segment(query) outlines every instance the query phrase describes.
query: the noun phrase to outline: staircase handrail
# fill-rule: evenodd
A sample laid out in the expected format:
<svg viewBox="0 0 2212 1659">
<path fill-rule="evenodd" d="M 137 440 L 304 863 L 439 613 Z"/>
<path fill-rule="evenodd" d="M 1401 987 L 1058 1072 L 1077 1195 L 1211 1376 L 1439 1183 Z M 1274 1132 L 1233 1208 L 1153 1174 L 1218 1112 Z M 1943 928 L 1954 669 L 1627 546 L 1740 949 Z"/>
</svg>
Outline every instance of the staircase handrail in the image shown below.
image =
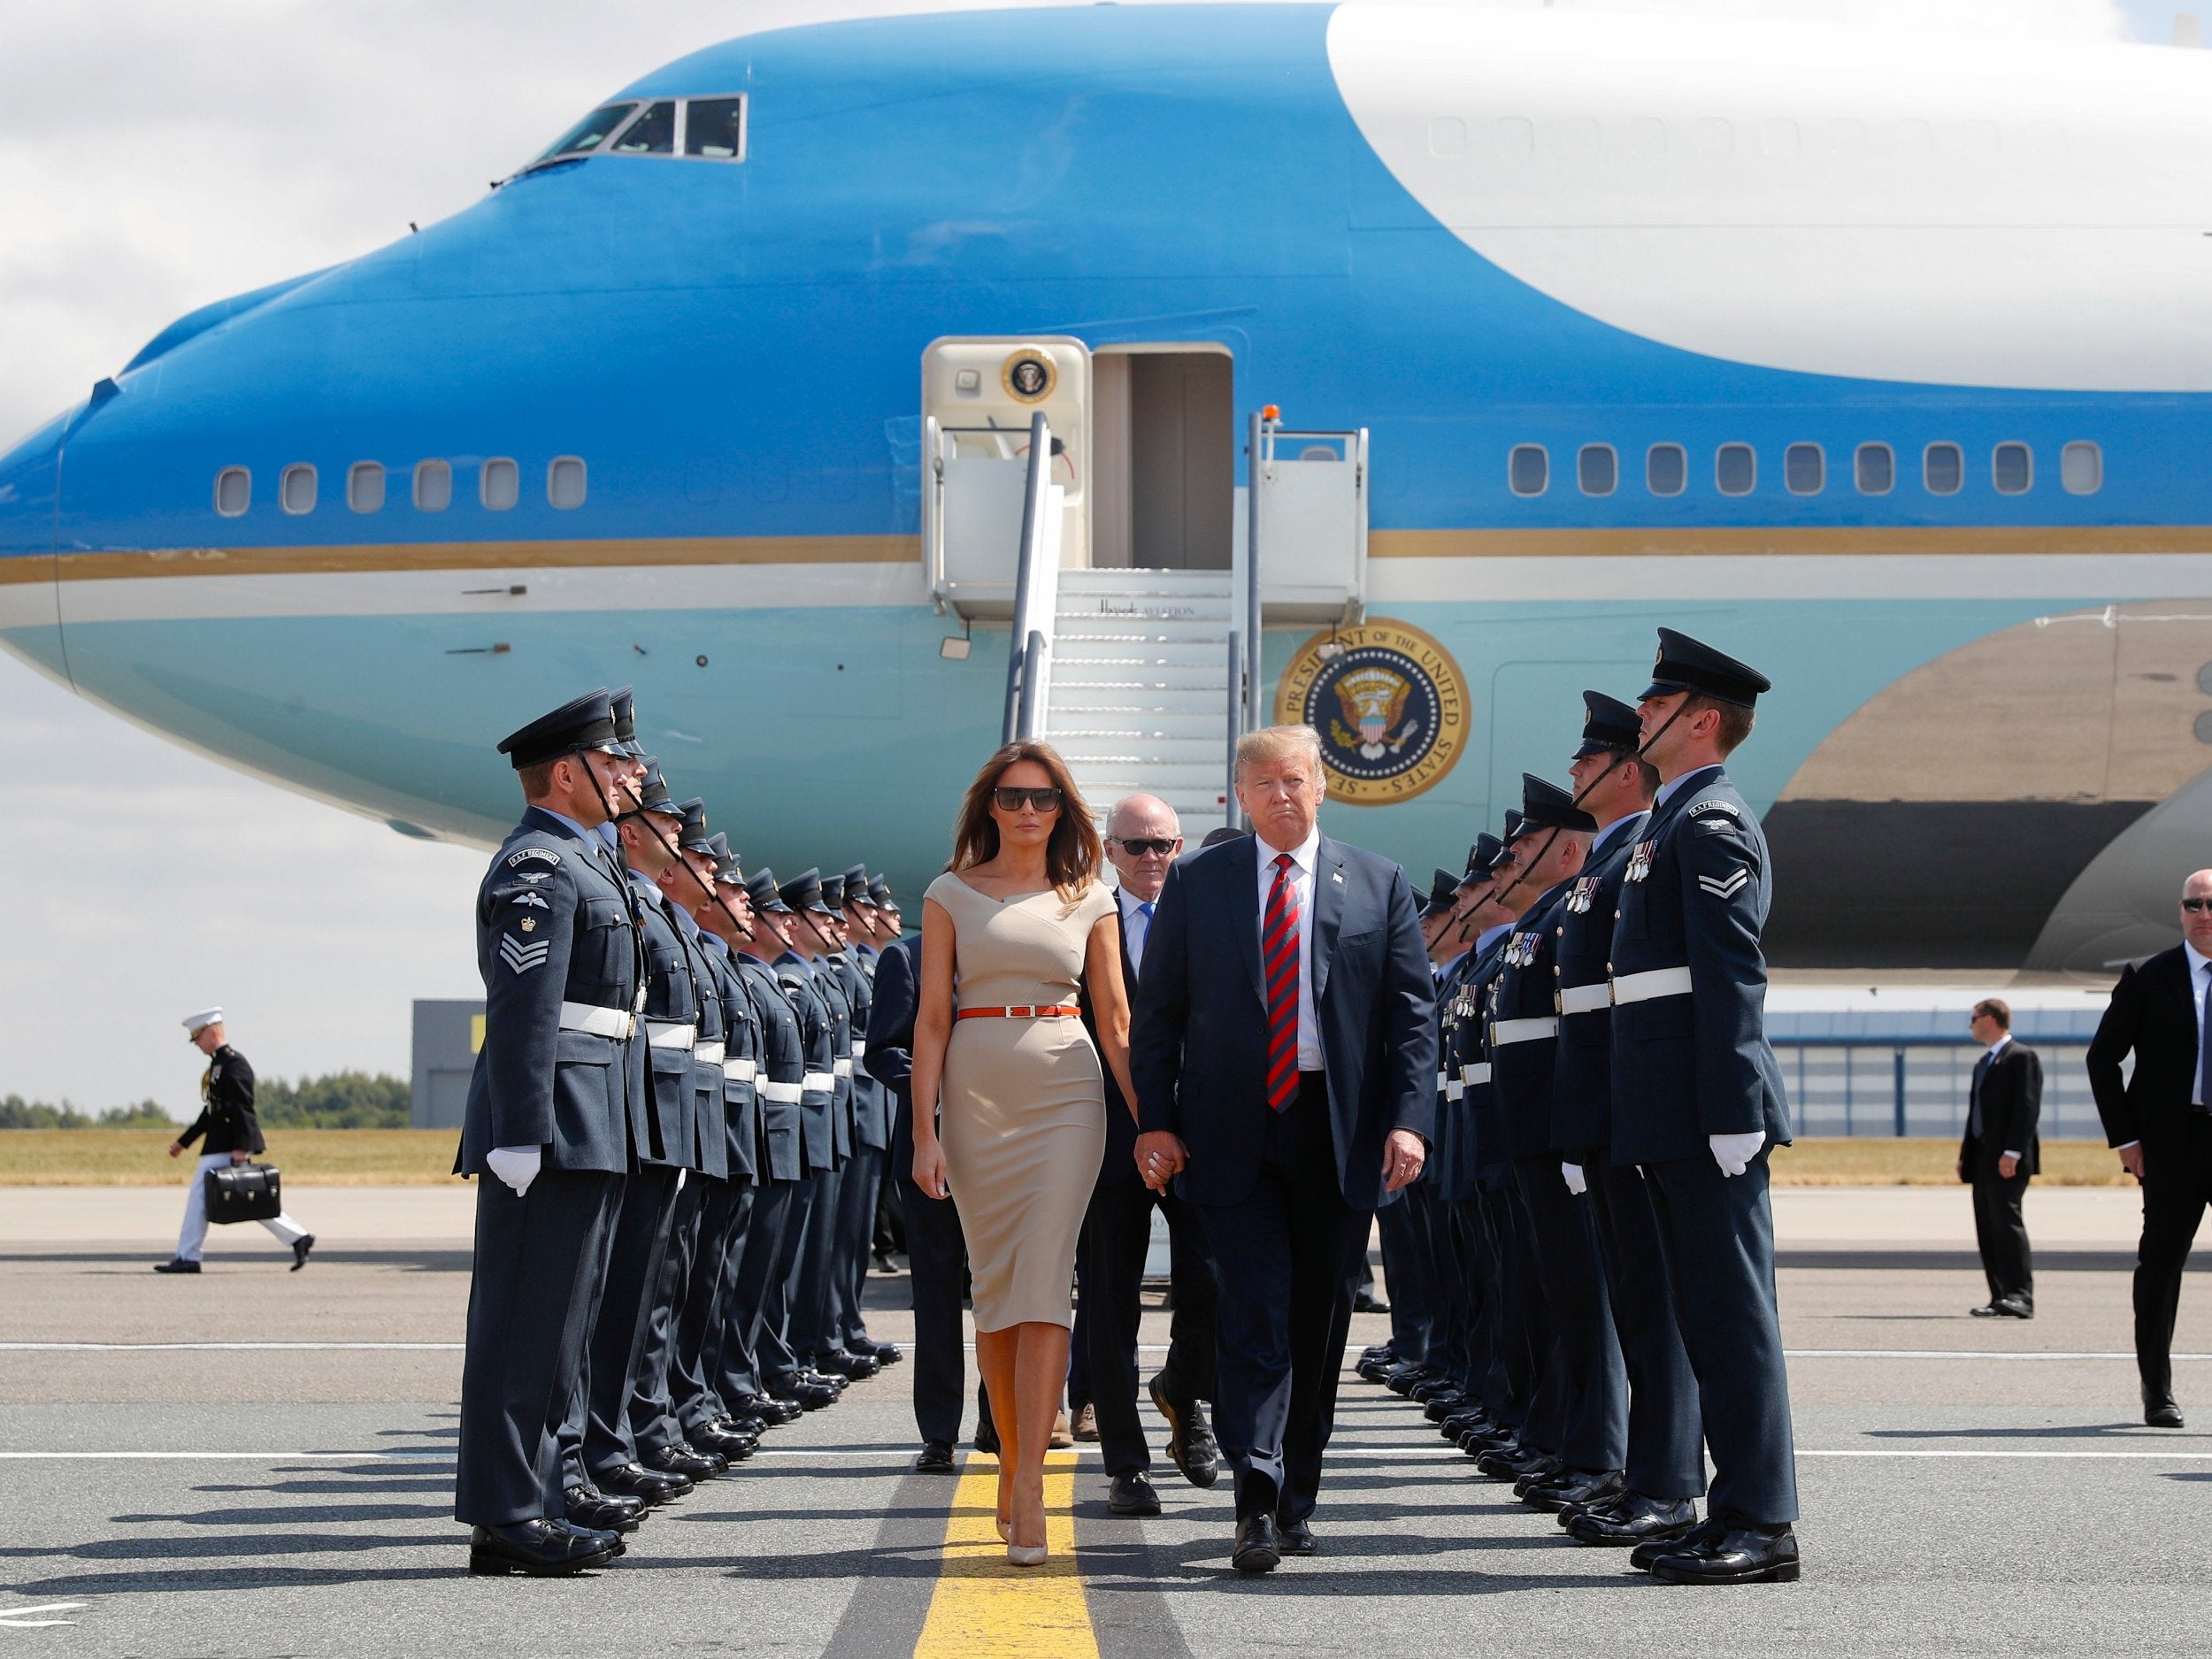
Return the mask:
<svg viewBox="0 0 2212 1659">
<path fill-rule="evenodd" d="M 1061 537 L 1050 473 L 1054 442 L 1045 412 L 1037 410 L 1032 418 L 1010 651 L 1002 741 L 1025 741 L 1044 735 L 1050 653 L 1056 605 Z"/>
</svg>

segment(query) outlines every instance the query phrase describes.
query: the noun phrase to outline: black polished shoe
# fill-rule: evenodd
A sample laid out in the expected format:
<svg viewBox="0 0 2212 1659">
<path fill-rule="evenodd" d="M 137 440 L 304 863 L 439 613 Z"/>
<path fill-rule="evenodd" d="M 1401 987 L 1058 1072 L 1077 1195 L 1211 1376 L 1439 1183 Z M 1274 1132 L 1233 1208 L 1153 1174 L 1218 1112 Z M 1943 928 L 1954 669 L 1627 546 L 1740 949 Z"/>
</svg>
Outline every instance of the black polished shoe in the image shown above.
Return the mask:
<svg viewBox="0 0 2212 1659">
<path fill-rule="evenodd" d="M 1356 1292 L 1351 1310 L 1356 1313 L 1388 1314 L 1391 1310 L 1389 1304 L 1379 1299 L 1370 1291 L 1363 1289 Z"/>
<path fill-rule="evenodd" d="M 1409 1397 L 1426 1407 L 1440 1402 L 1448 1402 L 1454 1410 L 1462 1396 L 1457 1383 L 1448 1376 L 1440 1373 L 1415 1386 Z"/>
<path fill-rule="evenodd" d="M 701 1451 L 685 1440 L 678 1440 L 645 1455 L 639 1461 L 649 1470 L 660 1474 L 680 1476 L 695 1482 L 712 1479 L 727 1471 L 727 1459 L 717 1454 Z"/>
<path fill-rule="evenodd" d="M 1549 1479 L 1532 1482 L 1519 1494 L 1523 1502 L 1541 1512 L 1557 1512 L 1571 1507 L 1586 1509 L 1608 1502 L 1625 1490 L 1624 1476 L 1621 1471 L 1587 1471 L 1567 1469 Z"/>
<path fill-rule="evenodd" d="M 681 1474 L 657 1472 L 634 1462 L 596 1474 L 592 1484 L 603 1493 L 641 1499 L 649 1505 L 659 1506 L 692 1492 L 694 1482 Z"/>
<path fill-rule="evenodd" d="M 1478 1471 L 1493 1479 L 1515 1482 L 1543 1467 L 1546 1456 L 1513 1439 L 1479 1452 L 1475 1461 Z"/>
<path fill-rule="evenodd" d="M 833 1394 L 841 1395 L 852 1379 L 840 1373 L 824 1371 L 818 1368 L 810 1366 L 802 1369 L 798 1374 L 799 1380 L 830 1389 Z"/>
<path fill-rule="evenodd" d="M 1435 1375 L 1425 1362 L 1402 1362 L 1388 1370 L 1382 1379 L 1385 1386 L 1403 1397 L 1409 1397 L 1415 1386 Z"/>
<path fill-rule="evenodd" d="M 937 1474 L 951 1474 L 956 1472 L 953 1445 L 949 1440 L 926 1440 L 913 1466 L 916 1471 Z"/>
<path fill-rule="evenodd" d="M 2185 1426 L 2184 1418 L 2171 1393 L 2154 1394 L 2146 1390 L 2144 1397 L 2144 1420 L 2147 1426 L 2178 1429 Z"/>
<path fill-rule="evenodd" d="M 1256 1575 L 1272 1571 L 1279 1563 L 1282 1555 L 1275 1518 L 1271 1513 L 1259 1513 L 1240 1517 L 1236 1525 L 1231 1565 L 1239 1572 Z"/>
<path fill-rule="evenodd" d="M 2034 1317 L 2032 1302 L 2019 1297 L 2008 1297 L 1996 1304 L 2005 1317 L 2023 1320 L 2032 1320 Z"/>
<path fill-rule="evenodd" d="M 813 1367 L 823 1374 L 852 1381 L 866 1379 L 878 1374 L 882 1366 L 872 1356 L 839 1350 L 818 1354 L 813 1357 Z"/>
<path fill-rule="evenodd" d="M 612 1530 L 587 1526 L 568 1519 L 557 1519 L 552 1524 L 574 1536 L 593 1543 L 606 1551 L 611 1558 L 619 1557 L 626 1554 L 626 1548 L 619 1533 Z"/>
<path fill-rule="evenodd" d="M 1519 1499 L 1531 1488 L 1547 1484 L 1565 1475 L 1568 1471 L 1563 1461 L 1549 1454 L 1538 1454 L 1539 1461 L 1513 1480 L 1515 1496 Z"/>
<path fill-rule="evenodd" d="M 1201 1488 L 1211 1488 L 1219 1478 L 1218 1448 L 1207 1421 L 1202 1403 L 1194 1397 L 1179 1397 L 1166 1387 L 1164 1372 L 1151 1377 L 1147 1392 L 1171 1430 L 1167 1452 L 1187 1482 Z"/>
<path fill-rule="evenodd" d="M 315 1235 L 308 1234 L 295 1241 L 292 1247 L 295 1259 L 290 1271 L 296 1272 L 306 1266 L 309 1256 L 317 1242 Z"/>
<path fill-rule="evenodd" d="M 803 1414 L 802 1409 L 795 1403 L 764 1394 L 735 1397 L 727 1402 L 731 1420 L 741 1423 L 749 1417 L 773 1426 L 794 1421 Z"/>
<path fill-rule="evenodd" d="M 1161 1513 L 1160 1501 L 1148 1473 L 1141 1470 L 1133 1470 L 1111 1476 L 1108 1508 L 1110 1513 L 1122 1516 L 1156 1516 Z"/>
<path fill-rule="evenodd" d="M 774 1425 L 764 1418 L 746 1413 L 726 1413 L 713 1419 L 708 1426 L 725 1434 L 733 1434 L 749 1440 L 756 1445 Z"/>
<path fill-rule="evenodd" d="M 1279 1552 L 1282 1555 L 1309 1557 L 1317 1554 L 1317 1547 L 1309 1520 L 1290 1520 L 1277 1517 L 1277 1525 Z"/>
<path fill-rule="evenodd" d="M 1709 1517 L 1675 1539 L 1655 1538 L 1637 1544 L 1631 1553 L 1630 1565 L 1636 1570 L 1647 1572 L 1660 1555 L 1704 1548 L 1723 1537 L 1730 1530 L 1726 1523 Z"/>
<path fill-rule="evenodd" d="M 188 1261 L 178 1256 L 166 1263 L 153 1264 L 153 1271 L 165 1274 L 199 1274 L 202 1271 L 202 1264 L 197 1261 Z"/>
<path fill-rule="evenodd" d="M 700 1452 L 719 1456 L 728 1464 L 748 1460 L 757 1448 L 759 1436 L 709 1424 L 693 1429 L 687 1435 L 687 1443 Z"/>
<path fill-rule="evenodd" d="M 588 1485 L 575 1485 L 564 1489 L 564 1506 L 566 1517 L 574 1525 L 593 1531 L 618 1534 L 636 1530 L 649 1506 L 641 1500 L 633 1497 L 611 1497 Z"/>
<path fill-rule="evenodd" d="M 1786 1525 L 1777 1528 L 1733 1527 L 1703 1546 L 1693 1549 L 1676 1546 L 1674 1553 L 1656 1554 L 1649 1570 L 1660 1581 L 1685 1585 L 1718 1585 L 1797 1581 L 1800 1576 L 1799 1549 L 1793 1529 Z"/>
<path fill-rule="evenodd" d="M 1668 1543 L 1685 1538 L 1698 1524 L 1694 1503 L 1688 1500 L 1663 1500 L 1628 1492 L 1609 1506 L 1563 1514 L 1563 1525 L 1578 1542 L 1594 1546 L 1623 1548 Z"/>
<path fill-rule="evenodd" d="M 575 1532 L 545 1519 L 534 1519 L 509 1525 L 473 1527 L 470 1545 L 470 1571 L 475 1575 L 567 1576 L 604 1564 L 613 1558 L 611 1550 L 586 1534 Z"/>
<path fill-rule="evenodd" d="M 783 1391 L 773 1397 L 800 1411 L 811 1412 L 824 1409 L 834 1403 L 838 1397 L 836 1389 L 795 1379 L 780 1386 Z"/>
</svg>

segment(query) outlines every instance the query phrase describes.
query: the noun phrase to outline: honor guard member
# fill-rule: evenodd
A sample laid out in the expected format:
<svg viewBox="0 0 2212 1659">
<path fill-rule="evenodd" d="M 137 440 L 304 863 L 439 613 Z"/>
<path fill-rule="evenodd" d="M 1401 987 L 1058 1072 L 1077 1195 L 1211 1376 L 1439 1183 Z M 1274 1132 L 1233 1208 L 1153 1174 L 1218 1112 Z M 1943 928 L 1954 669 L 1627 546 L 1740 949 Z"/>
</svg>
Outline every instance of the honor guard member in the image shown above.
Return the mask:
<svg viewBox="0 0 2212 1659">
<path fill-rule="evenodd" d="M 638 770 L 617 738 L 607 691 L 584 695 L 515 732 L 498 746 L 516 768 L 527 808 L 491 862 L 476 899 L 478 964 L 485 989 L 484 1033 L 470 1086 L 457 1172 L 478 1178 L 474 1247 L 457 1457 L 456 1517 L 472 1526 L 472 1571 L 557 1576 L 603 1564 L 621 1551 L 615 1532 L 572 1525 L 558 1430 L 580 1381 L 603 1269 L 606 1228 L 627 1166 L 628 1054 L 638 1003 L 637 950 L 629 907 L 595 829 Z M 637 1508 L 611 1506 L 634 1525 Z"/>
<path fill-rule="evenodd" d="M 679 857 L 674 843 L 682 818 L 657 765 L 647 757 L 644 783 L 634 806 L 617 818 L 621 850 L 646 960 L 645 993 L 640 1034 L 646 1046 L 648 1096 L 644 1133 L 635 1143 L 636 1162 L 616 1211 L 606 1281 L 591 1341 L 588 1421 L 581 1452 L 583 1466 L 598 1489 L 664 1504 L 727 1466 L 718 1456 L 664 1449 L 657 1465 L 642 1463 L 632 1428 L 629 1402 L 641 1389 L 651 1317 L 676 1212 L 680 1172 L 696 1165 L 694 1056 L 701 1016 L 695 972 L 672 908 L 656 879 Z"/>
<path fill-rule="evenodd" d="M 1578 799 L 1600 826 L 1584 866 L 1557 911 L 1555 948 L 1560 1029 L 1554 1086 L 1553 1143 L 1569 1188 L 1588 1193 L 1629 1389 L 1624 1490 L 1609 1502 L 1561 1516 L 1570 1533 L 1584 1543 L 1624 1547 L 1678 1537 L 1697 1523 L 1694 1500 L 1704 1491 L 1704 1459 L 1695 1381 L 1675 1321 L 1656 1214 L 1640 1168 L 1611 1164 L 1611 1007 L 1608 968 L 1623 876 L 1648 814 L 1658 775 L 1640 754 L 1640 725 L 1634 708 L 1595 691 L 1586 691 L 1583 736 L 1571 765 Z"/>
<path fill-rule="evenodd" d="M 1770 902 L 1770 869 L 1762 828 L 1722 765 L 1751 729 L 1755 699 L 1770 683 L 1750 667 L 1679 633 L 1663 628 L 1652 681 L 1639 699 L 1644 754 L 1662 780 L 1653 811 L 1627 858 L 1612 945 L 1613 1164 L 1643 1166 L 1662 1233 L 1679 1330 L 1699 1386 L 1702 1429 L 1714 1469 L 1706 1521 L 1678 1541 L 1639 1545 L 1630 1559 L 1671 1583 L 1726 1583 L 1797 1578 L 1796 1493 L 1787 1381 L 1776 1303 L 1768 1161 L 1771 1148 L 1790 1137 L 1782 1078 L 1762 1027 L 1766 972 L 1760 939 Z"/>
<path fill-rule="evenodd" d="M 806 1176 L 803 1116 L 805 1048 L 800 1018 L 776 977 L 772 963 L 787 948 L 788 911 L 778 894 L 772 872 L 763 868 L 746 879 L 745 889 L 754 921 L 754 933 L 737 949 L 736 963 L 762 1029 L 762 1057 L 757 1093 L 760 1118 L 760 1170 L 753 1212 L 732 1283 L 719 1393 L 734 1416 L 756 1417 L 772 1425 L 795 1419 L 809 1404 L 827 1404 L 834 1391 L 820 1390 L 820 1398 L 780 1398 L 767 1386 L 766 1377 L 796 1370 L 782 1335 L 782 1288 L 787 1274 L 790 1232 Z"/>
<path fill-rule="evenodd" d="M 1468 962 L 1467 948 L 1455 930 L 1459 879 L 1448 871 L 1435 870 L 1420 924 L 1436 987 L 1439 1064 L 1436 1135 L 1418 1183 L 1430 1188 L 1432 1248 L 1436 1276 L 1435 1323 L 1432 1326 L 1430 1361 L 1445 1386 L 1431 1394 L 1425 1403 L 1425 1416 L 1440 1424 L 1461 1407 L 1470 1385 L 1469 1362 L 1472 1288 L 1462 1271 L 1455 1234 L 1454 1207 L 1458 1198 L 1464 1087 L 1448 1059 L 1455 1032 L 1454 1000 Z"/>
<path fill-rule="evenodd" d="M 637 1460 L 650 1470 L 680 1471 L 687 1456 L 720 1455 L 726 1463 L 750 1455 L 753 1444 L 734 1436 L 731 1444 L 704 1449 L 689 1442 L 674 1405 L 674 1377 L 684 1367 L 679 1337 L 701 1263 L 704 1217 L 710 1209 L 726 1220 L 729 1163 L 723 1067 L 727 1040 L 718 976 L 708 949 L 710 940 L 692 914 L 698 905 L 714 903 L 713 862 L 703 799 L 694 798 L 677 803 L 681 823 L 674 837 L 676 854 L 654 878 L 682 947 L 695 999 L 697 1032 L 691 1053 L 691 1112 L 686 1151 L 687 1176 L 678 1186 L 665 1250 L 649 1298 L 629 1407 L 631 1433 Z M 702 1387 L 694 1363 L 683 1385 L 695 1397 Z"/>
<path fill-rule="evenodd" d="M 875 1342 L 866 1330 L 863 1303 L 880 1188 L 887 1162 L 891 1125 L 886 1092 L 864 1067 L 865 1037 L 872 999 L 872 965 L 862 955 L 864 936 L 873 932 L 861 913 L 866 896 L 865 866 L 856 864 L 824 886 L 825 900 L 835 911 L 844 946 L 833 959 L 849 1004 L 854 1145 L 850 1164 L 843 1175 L 835 1251 L 833 1259 L 833 1298 L 830 1339 L 834 1347 L 879 1370 L 899 1357 L 895 1346 Z"/>
<path fill-rule="evenodd" d="M 206 1138 L 191 1180 L 176 1254 L 169 1263 L 155 1264 L 155 1271 L 170 1274 L 199 1274 L 208 1224 L 204 1187 L 209 1172 L 245 1162 L 266 1149 L 254 1107 L 255 1076 L 246 1058 L 227 1042 L 222 1009 L 214 1007 L 188 1016 L 182 1021 L 190 1041 L 209 1060 L 201 1080 L 202 1111 L 166 1149 L 174 1159 L 204 1133 Z M 287 1212 L 260 1224 L 294 1253 L 293 1272 L 303 1269 L 317 1240 Z"/>
</svg>

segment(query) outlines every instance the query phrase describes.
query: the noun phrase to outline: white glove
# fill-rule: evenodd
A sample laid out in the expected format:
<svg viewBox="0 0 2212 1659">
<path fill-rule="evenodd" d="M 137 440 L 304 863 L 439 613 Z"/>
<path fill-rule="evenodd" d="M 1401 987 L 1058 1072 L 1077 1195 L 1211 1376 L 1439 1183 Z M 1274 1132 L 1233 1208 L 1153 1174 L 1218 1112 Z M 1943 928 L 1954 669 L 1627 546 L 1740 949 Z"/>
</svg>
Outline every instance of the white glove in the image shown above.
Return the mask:
<svg viewBox="0 0 2212 1659">
<path fill-rule="evenodd" d="M 1571 1194 L 1578 1197 L 1587 1193 L 1587 1184 L 1582 1166 L 1575 1164 L 1563 1162 L 1560 1167 L 1562 1175 L 1566 1186 Z"/>
<path fill-rule="evenodd" d="M 492 1173 L 511 1187 L 518 1197 L 523 1197 L 540 1171 L 542 1159 L 542 1147 L 534 1146 L 498 1148 L 487 1152 L 486 1162 Z"/>
<path fill-rule="evenodd" d="M 1716 1134 L 1709 1137 L 1709 1144 L 1715 1158 L 1724 1177 L 1741 1176 L 1764 1144 L 1766 1138 L 1765 1132 L 1762 1130 L 1732 1134 Z"/>
</svg>

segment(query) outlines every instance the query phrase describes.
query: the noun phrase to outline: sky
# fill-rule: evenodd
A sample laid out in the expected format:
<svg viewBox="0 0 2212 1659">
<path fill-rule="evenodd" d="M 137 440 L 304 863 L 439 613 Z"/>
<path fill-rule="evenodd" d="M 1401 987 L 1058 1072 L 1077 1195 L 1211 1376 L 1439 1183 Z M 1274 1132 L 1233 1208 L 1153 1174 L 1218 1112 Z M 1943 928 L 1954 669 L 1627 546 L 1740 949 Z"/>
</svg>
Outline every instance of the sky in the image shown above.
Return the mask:
<svg viewBox="0 0 2212 1659">
<path fill-rule="evenodd" d="M 664 0 L 625 7 L 578 0 L 9 0 L 0 28 L 0 447 L 73 403 L 168 323 L 197 305 L 359 254 L 467 206 L 608 92 L 684 52 L 750 31 L 826 18 L 947 9 L 943 0 Z M 235 773 L 114 718 L 0 653 L 0 700 L 27 764 L 13 767 L 15 810 L 0 818 L 0 1091 L 100 1109 L 150 1097 L 182 1111 L 195 1097 L 199 1067 L 177 1020 L 210 1002 L 228 1008 L 231 1036 L 263 1073 L 288 1076 L 352 1067 L 407 1073 L 411 1000 L 477 993 L 470 908 L 481 855 L 403 839 L 385 826 Z M 1580 10 L 1762 14 L 2165 42 L 2178 7 L 2117 0 L 1557 0 Z"/>
</svg>

